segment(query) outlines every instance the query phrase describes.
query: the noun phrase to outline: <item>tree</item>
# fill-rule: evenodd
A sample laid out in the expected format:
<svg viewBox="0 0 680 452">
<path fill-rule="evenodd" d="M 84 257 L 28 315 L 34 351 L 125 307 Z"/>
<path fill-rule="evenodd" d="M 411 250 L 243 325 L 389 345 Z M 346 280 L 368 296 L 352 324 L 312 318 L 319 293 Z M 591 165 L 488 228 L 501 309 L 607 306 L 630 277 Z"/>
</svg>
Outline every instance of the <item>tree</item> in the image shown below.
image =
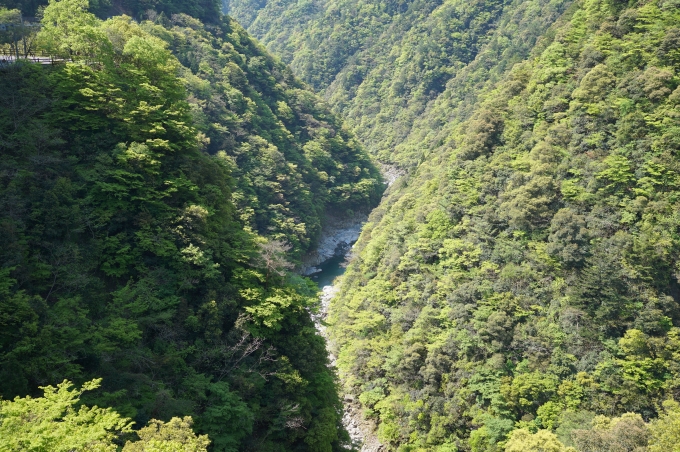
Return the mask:
<svg viewBox="0 0 680 452">
<path fill-rule="evenodd" d="M 50 0 L 49 5 L 45 8 L 42 23 L 42 28 L 38 36 L 40 45 L 49 52 L 72 59 L 82 59 L 98 61 L 105 55 L 110 55 L 111 51 L 105 48 L 110 46 L 110 42 L 99 26 L 99 22 L 95 16 L 88 12 L 89 0 Z"/>
<path fill-rule="evenodd" d="M 633 413 L 626 413 L 619 417 L 611 419 L 604 416 L 597 416 L 592 420 L 593 427 L 588 430 L 572 430 L 572 437 L 578 449 L 583 452 L 623 452 L 644 450 L 650 436 L 648 426 L 639 414 Z"/>
<path fill-rule="evenodd" d="M 505 447 L 505 452 L 577 452 L 574 448 L 564 446 L 553 433 L 547 430 L 539 430 L 533 434 L 528 429 L 518 429 L 511 433 Z"/>
<path fill-rule="evenodd" d="M 581 266 L 587 254 L 588 246 L 588 233 L 584 217 L 575 213 L 571 209 L 565 208 L 557 211 L 551 222 L 550 233 L 547 246 L 546 251 L 556 257 L 566 266 L 573 267 L 577 267 Z"/>
<path fill-rule="evenodd" d="M 281 277 L 294 267 L 287 259 L 286 254 L 291 248 L 290 244 L 277 240 L 270 240 L 259 245 L 259 252 L 255 260 L 255 265 L 260 268 L 266 270 L 266 276 L 267 280 L 274 275 Z"/>
<path fill-rule="evenodd" d="M 114 452 L 119 449 L 115 442 L 122 435 L 129 436 L 133 434 L 133 422 L 129 419 L 121 416 L 110 408 L 88 407 L 80 403 L 80 397 L 84 391 L 96 390 L 100 385 L 101 378 L 83 384 L 82 389 L 73 389 L 73 384 L 66 380 L 55 387 L 50 386 L 42 387 L 44 393 L 43 397 L 33 398 L 29 396 L 24 398 L 17 397 L 12 401 L 0 400 L 0 451 L 27 452 L 68 452 L 75 451 Z M 210 441 L 206 435 L 196 436 L 191 429 L 192 421 L 191 416 L 183 419 L 174 418 L 167 423 L 152 419 L 148 426 L 138 431 L 139 441 L 128 441 L 123 450 L 131 452 L 206 452 Z"/>
<path fill-rule="evenodd" d="M 166 423 L 158 420 L 150 420 L 149 425 L 136 432 L 141 440 L 133 442 L 128 441 L 124 447 L 122 452 L 207 452 L 207 448 L 210 443 L 207 435 L 196 436 L 191 428 L 193 423 L 191 417 L 186 416 L 182 419 L 175 417 Z"/>
<path fill-rule="evenodd" d="M 663 410 L 659 413 L 659 418 L 653 421 L 649 425 L 649 430 L 651 435 L 648 448 L 649 452 L 676 452 L 680 451 L 680 404 L 673 400 L 668 400 L 663 403 Z"/>
<path fill-rule="evenodd" d="M 15 451 L 44 451 L 65 452 L 74 450 L 115 451 L 116 447 L 112 442 L 117 434 L 132 432 L 132 422 L 109 408 L 78 406 L 81 394 L 85 391 L 93 390 L 100 386 L 101 379 L 85 383 L 80 390 L 72 389 L 73 383 L 64 381 L 55 388 L 51 386 L 42 387 L 44 393 L 43 397 L 35 398 L 27 397 L 23 398 L 17 397 L 12 401 L 0 400 L 0 450 Z"/>
</svg>

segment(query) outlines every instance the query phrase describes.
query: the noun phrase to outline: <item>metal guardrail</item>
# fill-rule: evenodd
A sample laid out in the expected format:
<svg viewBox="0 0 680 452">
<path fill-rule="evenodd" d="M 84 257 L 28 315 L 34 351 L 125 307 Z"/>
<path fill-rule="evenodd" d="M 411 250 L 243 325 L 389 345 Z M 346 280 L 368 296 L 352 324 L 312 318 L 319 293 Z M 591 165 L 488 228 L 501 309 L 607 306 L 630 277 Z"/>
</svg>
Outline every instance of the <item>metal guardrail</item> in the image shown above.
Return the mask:
<svg viewBox="0 0 680 452">
<path fill-rule="evenodd" d="M 11 30 L 17 28 L 21 29 L 26 28 L 41 28 L 41 23 L 24 22 L 22 23 L 0 23 L 0 32 L 10 31 Z"/>
<path fill-rule="evenodd" d="M 27 55 L 19 54 L 18 56 L 11 52 L 0 50 L 0 65 L 6 65 L 21 61 L 26 61 L 46 65 L 62 64 L 69 60 L 62 58 L 43 52 L 32 52 Z"/>
</svg>

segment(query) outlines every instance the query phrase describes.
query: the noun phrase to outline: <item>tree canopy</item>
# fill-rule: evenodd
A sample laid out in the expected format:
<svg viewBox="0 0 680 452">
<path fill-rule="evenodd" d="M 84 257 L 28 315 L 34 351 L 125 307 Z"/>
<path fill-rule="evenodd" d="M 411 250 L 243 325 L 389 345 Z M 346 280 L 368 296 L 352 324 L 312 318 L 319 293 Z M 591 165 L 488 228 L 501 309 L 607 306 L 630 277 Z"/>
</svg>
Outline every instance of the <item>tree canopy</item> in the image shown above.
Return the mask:
<svg viewBox="0 0 680 452">
<path fill-rule="evenodd" d="M 0 229 L 0 397 L 38 397 L 39 389 L 68 380 L 78 385 L 102 377 L 101 387 L 90 385 L 78 404 L 107 408 L 73 409 L 73 416 L 90 416 L 84 439 L 105 448 L 112 437 L 129 431 L 128 418 L 135 422 L 144 445 L 125 446 L 127 450 L 177 450 L 172 441 L 194 445 L 181 450 L 204 450 L 208 434 L 212 450 L 337 450 L 347 438 L 340 424 L 341 410 L 333 371 L 329 368 L 324 341 L 316 332 L 309 314 L 318 302 L 315 285 L 290 271 L 300 255 L 314 246 L 325 213 L 367 208 L 379 198 L 380 179 L 363 150 L 328 107 L 229 18 L 216 18 L 210 27 L 185 14 L 157 15 L 154 21 L 136 21 L 122 14 L 100 21 L 84 0 L 52 0 L 42 13 L 42 27 L 36 39 L 40 48 L 66 61 L 50 66 L 19 62 L 0 68 Z M 36 407 L 45 400 L 21 398 L 6 406 Z M 75 404 L 72 391 L 47 389 L 46 398 L 59 394 Z"/>
<path fill-rule="evenodd" d="M 347 116 L 360 141 L 381 160 L 401 166 L 405 171 L 370 218 L 331 306 L 330 332 L 345 390 L 360 400 L 365 418 L 377 426 L 377 437 L 391 450 L 429 450 L 455 447 L 464 451 L 585 449 L 599 437 L 614 450 L 656 447 L 646 425 L 660 415 L 662 401 L 677 397 L 677 340 L 680 324 L 678 165 L 678 114 L 677 1 L 622 2 L 604 0 L 495 2 L 377 2 L 341 0 L 325 2 L 231 1 L 230 11 L 327 98 L 335 110 Z M 615 427 L 599 430 L 590 421 L 605 415 Z"/>
<path fill-rule="evenodd" d="M 151 452 L 176 451 L 191 452 L 207 452 L 207 446 L 210 442 L 205 435 L 198 436 L 191 430 L 192 421 L 190 417 L 172 419 L 166 423 L 153 419 L 149 425 L 134 433 L 131 420 L 122 417 L 110 408 L 78 406 L 82 392 L 97 389 L 100 385 L 101 379 L 84 383 L 81 390 L 71 389 L 73 384 L 65 380 L 56 387 L 49 386 L 43 387 L 44 393 L 43 397 L 33 398 L 29 396 L 24 398 L 17 397 L 12 401 L 0 401 L 0 450 L 13 451 L 49 451 L 53 452 L 86 451 L 116 451 L 124 436 L 139 436 L 137 441 L 127 440 L 122 450 L 126 452 L 142 451 Z"/>
</svg>

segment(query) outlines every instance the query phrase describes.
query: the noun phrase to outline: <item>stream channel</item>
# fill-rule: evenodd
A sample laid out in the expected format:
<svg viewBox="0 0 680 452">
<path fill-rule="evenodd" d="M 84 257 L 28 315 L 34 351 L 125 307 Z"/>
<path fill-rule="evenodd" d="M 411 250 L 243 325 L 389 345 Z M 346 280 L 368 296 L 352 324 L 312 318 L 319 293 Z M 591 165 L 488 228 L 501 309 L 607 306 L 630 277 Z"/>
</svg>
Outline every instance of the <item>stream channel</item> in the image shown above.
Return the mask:
<svg viewBox="0 0 680 452">
<path fill-rule="evenodd" d="M 315 266 L 307 268 L 307 276 L 315 282 L 321 290 L 320 298 L 321 304 L 318 314 L 311 314 L 316 327 L 320 334 L 328 341 L 329 339 L 323 321 L 326 318 L 331 300 L 337 291 L 337 287 L 333 285 L 335 278 L 343 274 L 346 268 L 348 255 L 357 239 L 363 222 L 355 223 L 348 227 L 336 229 L 331 243 L 335 244 L 333 255 Z M 350 437 L 352 445 L 352 450 L 358 450 L 362 452 L 380 452 L 384 449 L 364 423 L 360 408 L 351 397 L 344 397 L 343 401 L 344 407 L 342 422 Z M 335 366 L 336 359 L 327 345 L 329 355 L 330 365 Z"/>
<path fill-rule="evenodd" d="M 329 339 L 323 321 L 327 316 L 331 300 L 335 295 L 338 289 L 333 283 L 336 277 L 341 276 L 345 271 L 348 258 L 354 244 L 358 239 L 362 228 L 368 219 L 368 214 L 359 214 L 349 218 L 329 218 L 316 250 L 308 255 L 301 270 L 302 274 L 312 279 L 321 290 L 320 299 L 320 307 L 319 312 L 311 315 L 318 332 L 326 339 L 330 365 L 334 367 L 337 362 L 328 343 Z M 375 426 L 367 423 L 363 418 L 359 403 L 352 396 L 344 395 L 343 400 L 344 410 L 342 422 L 350 436 L 352 444 L 352 450 L 358 450 L 362 452 L 383 452 L 387 449 L 379 442 L 374 433 Z M 396 180 L 404 175 L 403 171 L 389 165 L 381 164 L 380 168 L 388 190 Z"/>
<path fill-rule="evenodd" d="M 317 283 L 320 289 L 322 289 L 327 286 L 332 286 L 334 279 L 344 273 L 346 261 L 346 255 L 350 248 L 345 249 L 343 250 L 339 247 L 334 256 L 321 263 L 316 267 L 319 271 L 311 275 L 310 278 Z"/>
</svg>

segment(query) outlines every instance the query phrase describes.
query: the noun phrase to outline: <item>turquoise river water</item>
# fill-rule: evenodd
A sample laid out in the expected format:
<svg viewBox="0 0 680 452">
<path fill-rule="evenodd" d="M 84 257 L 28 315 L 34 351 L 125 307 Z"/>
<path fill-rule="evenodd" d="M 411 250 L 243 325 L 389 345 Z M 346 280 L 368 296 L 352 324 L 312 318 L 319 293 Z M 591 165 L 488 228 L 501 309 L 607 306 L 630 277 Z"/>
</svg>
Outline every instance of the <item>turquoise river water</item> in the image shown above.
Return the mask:
<svg viewBox="0 0 680 452">
<path fill-rule="evenodd" d="M 344 262 L 345 264 L 345 255 L 336 255 L 317 266 L 321 271 L 309 277 L 318 284 L 319 288 L 326 286 L 332 285 L 334 279 L 338 276 L 342 275 L 345 271 Z"/>
</svg>

